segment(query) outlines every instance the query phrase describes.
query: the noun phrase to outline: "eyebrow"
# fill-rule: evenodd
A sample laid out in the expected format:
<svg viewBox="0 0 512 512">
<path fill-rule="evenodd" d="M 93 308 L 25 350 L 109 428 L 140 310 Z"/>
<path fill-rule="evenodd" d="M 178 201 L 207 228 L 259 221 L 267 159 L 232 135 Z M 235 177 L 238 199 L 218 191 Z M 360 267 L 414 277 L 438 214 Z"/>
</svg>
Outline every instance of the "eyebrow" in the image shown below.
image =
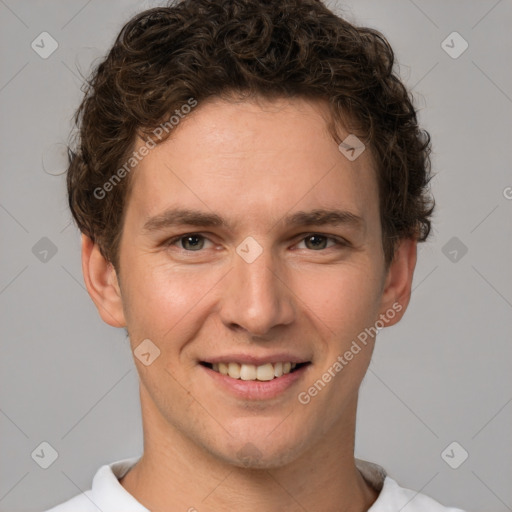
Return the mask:
<svg viewBox="0 0 512 512">
<path fill-rule="evenodd" d="M 182 225 L 190 225 L 198 227 L 221 227 L 232 228 L 230 223 L 217 214 L 182 208 L 176 208 L 167 210 L 162 213 L 148 219 L 143 226 L 143 231 L 149 233 L 163 230 L 170 227 Z M 336 209 L 315 209 L 310 211 L 299 211 L 284 217 L 279 223 L 291 227 L 296 227 L 308 225 L 313 225 L 317 226 L 326 225 L 347 225 L 361 230 L 365 224 L 364 219 L 360 216 L 349 211 Z"/>
</svg>

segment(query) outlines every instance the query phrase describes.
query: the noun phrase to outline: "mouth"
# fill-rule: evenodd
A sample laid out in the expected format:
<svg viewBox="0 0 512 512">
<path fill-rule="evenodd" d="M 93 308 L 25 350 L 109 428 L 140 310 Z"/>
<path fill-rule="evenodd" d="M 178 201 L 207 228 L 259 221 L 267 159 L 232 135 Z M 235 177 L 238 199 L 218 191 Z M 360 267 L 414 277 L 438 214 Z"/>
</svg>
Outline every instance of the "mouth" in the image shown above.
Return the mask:
<svg viewBox="0 0 512 512">
<path fill-rule="evenodd" d="M 310 362 L 300 362 L 280 361 L 273 363 L 266 363 L 258 365 L 234 362 L 227 362 L 211 363 L 202 361 L 201 365 L 222 375 L 235 380 L 267 382 L 282 378 L 284 376 L 298 371 L 302 368 L 310 364 Z"/>
</svg>

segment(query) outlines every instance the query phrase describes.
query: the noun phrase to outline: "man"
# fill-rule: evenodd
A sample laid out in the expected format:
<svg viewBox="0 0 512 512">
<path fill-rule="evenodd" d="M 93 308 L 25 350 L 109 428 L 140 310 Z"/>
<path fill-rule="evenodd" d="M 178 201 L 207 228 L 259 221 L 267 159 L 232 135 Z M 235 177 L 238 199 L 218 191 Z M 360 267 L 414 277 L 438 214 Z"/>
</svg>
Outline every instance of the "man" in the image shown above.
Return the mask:
<svg viewBox="0 0 512 512">
<path fill-rule="evenodd" d="M 151 9 L 135 17 L 124 27 L 106 59 L 97 67 L 77 116 L 81 135 L 68 167 L 69 204 L 82 234 L 83 273 L 87 289 L 105 323 L 127 329 L 139 376 L 144 438 L 144 455 L 103 466 L 95 476 L 91 490 L 57 507 L 52 512 L 76 511 L 316 511 L 452 511 L 424 495 L 402 488 L 377 465 L 353 459 L 358 389 L 367 370 L 378 330 L 398 322 L 408 307 L 418 242 L 428 239 L 433 202 L 428 192 L 430 144 L 428 134 L 420 130 L 407 91 L 393 72 L 393 52 L 382 35 L 370 29 L 354 27 L 314 0 L 186 0 L 171 7 Z"/>
</svg>

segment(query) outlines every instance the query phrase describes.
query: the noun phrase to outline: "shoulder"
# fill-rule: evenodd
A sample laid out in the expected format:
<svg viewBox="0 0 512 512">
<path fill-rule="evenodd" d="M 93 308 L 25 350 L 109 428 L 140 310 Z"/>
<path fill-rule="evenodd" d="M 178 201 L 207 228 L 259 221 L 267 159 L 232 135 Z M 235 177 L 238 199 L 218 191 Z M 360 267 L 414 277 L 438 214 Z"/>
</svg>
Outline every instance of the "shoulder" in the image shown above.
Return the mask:
<svg viewBox="0 0 512 512">
<path fill-rule="evenodd" d="M 98 512 L 99 509 L 103 512 L 117 512 L 120 508 L 124 512 L 149 512 L 145 508 L 130 495 L 121 485 L 119 481 L 138 460 L 139 456 L 135 458 L 125 459 L 100 467 L 93 479 L 92 488 L 44 512 Z"/>
<path fill-rule="evenodd" d="M 407 512 L 465 512 L 460 509 L 444 506 L 435 500 L 424 494 L 399 486 L 397 482 L 388 476 L 384 480 L 383 486 L 379 496 L 368 512 L 387 512 L 393 510 L 407 510 Z"/>
<path fill-rule="evenodd" d="M 45 511 L 46 512 L 98 512 L 98 508 L 94 503 L 91 498 L 91 492 L 90 490 L 74 497 L 69 500 L 54 507 Z"/>
<path fill-rule="evenodd" d="M 367 512 L 388 512 L 402 510 L 409 512 L 464 512 L 463 510 L 444 506 L 433 499 L 423 494 L 400 486 L 396 481 L 389 477 L 381 466 L 367 461 L 356 459 L 356 465 L 365 480 L 379 493 L 377 499 Z"/>
</svg>

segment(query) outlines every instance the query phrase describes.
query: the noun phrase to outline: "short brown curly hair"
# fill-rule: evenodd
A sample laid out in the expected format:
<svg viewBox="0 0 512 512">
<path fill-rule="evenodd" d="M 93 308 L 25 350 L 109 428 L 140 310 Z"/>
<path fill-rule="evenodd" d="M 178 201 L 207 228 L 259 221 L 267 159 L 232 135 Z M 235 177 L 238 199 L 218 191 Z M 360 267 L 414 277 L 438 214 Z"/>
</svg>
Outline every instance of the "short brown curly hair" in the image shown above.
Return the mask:
<svg viewBox="0 0 512 512">
<path fill-rule="evenodd" d="M 405 237 L 425 241 L 430 233 L 434 201 L 428 189 L 431 173 L 430 156 L 431 146 L 429 133 L 419 128 L 412 97 L 395 73 L 393 50 L 380 32 L 370 28 L 357 27 L 333 13 L 318 0 L 185 0 L 139 13 L 123 27 L 106 58 L 98 65 L 85 85 L 85 96 L 75 115 L 77 129 L 67 174 L 69 205 L 79 229 L 97 243 L 104 257 L 118 269 L 118 251 L 131 176 L 118 181 L 105 193 L 97 194 L 128 159 L 138 136 L 148 136 L 176 109 L 193 99 L 199 103 L 207 98 L 231 96 L 273 98 L 301 97 L 327 100 L 333 120 L 352 120 L 350 130 L 367 144 L 375 161 L 379 190 L 379 204 L 386 266 L 392 261 L 397 241 Z"/>
</svg>

